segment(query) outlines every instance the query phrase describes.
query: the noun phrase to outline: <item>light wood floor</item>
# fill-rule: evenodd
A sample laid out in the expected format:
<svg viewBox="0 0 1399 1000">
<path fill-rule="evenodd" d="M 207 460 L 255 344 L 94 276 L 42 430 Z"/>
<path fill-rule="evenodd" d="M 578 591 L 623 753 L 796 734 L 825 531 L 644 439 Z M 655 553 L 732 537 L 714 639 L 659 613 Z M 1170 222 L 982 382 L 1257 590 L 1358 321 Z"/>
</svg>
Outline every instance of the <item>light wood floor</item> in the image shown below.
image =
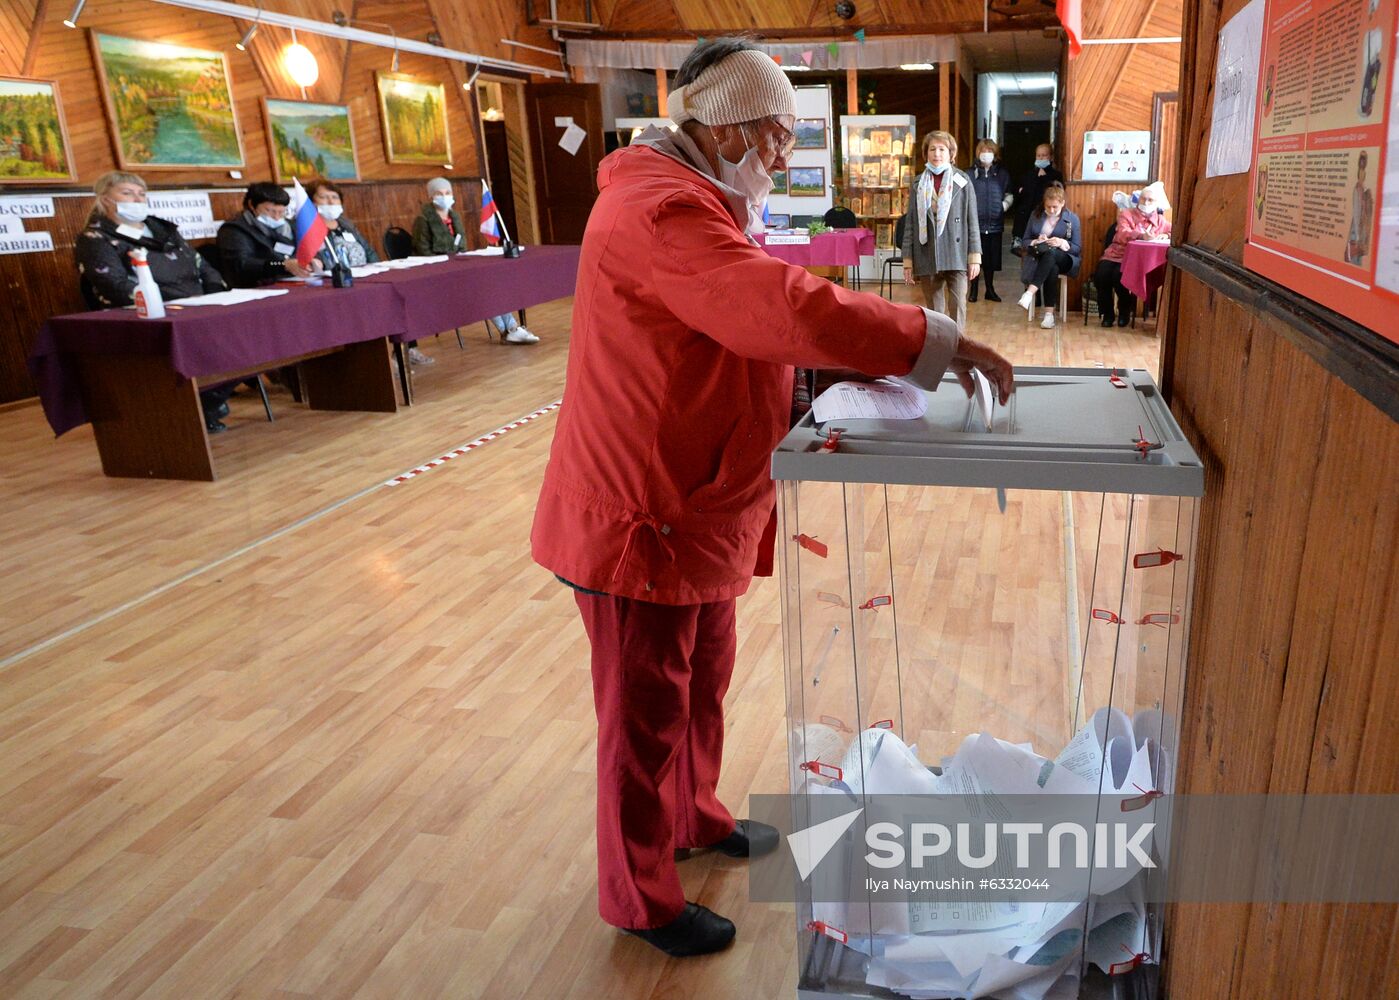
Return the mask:
<svg viewBox="0 0 1399 1000">
<path fill-rule="evenodd" d="M 393 489 L 382 482 L 561 396 L 570 301 L 530 310 L 538 347 L 497 347 L 475 326 L 461 352 L 450 335 L 423 346 L 439 363 L 417 371 L 418 405 L 396 415 L 316 414 L 275 393 L 276 424 L 263 423 L 257 403 L 237 397 L 228 433 L 214 439 L 220 482 L 195 484 L 105 479 L 87 431 L 53 441 L 36 406 L 0 411 L 0 573 L 6 591 L 0 607 L 0 997 L 790 998 L 795 986 L 792 909 L 749 903 L 743 865 L 704 856 L 682 866 L 686 891 L 739 923 L 737 945 L 723 955 L 674 963 L 596 918 L 592 807 L 594 734 L 585 640 L 571 600 L 528 556 L 529 519 L 555 421 L 552 414 Z M 786 790 L 778 588 L 765 579 L 743 601 L 722 794 L 739 812 L 748 793 Z M 1022 364 L 1156 366 L 1153 333 L 1082 327 L 1077 316 L 1050 334 L 1010 304 L 970 306 L 969 328 Z"/>
</svg>

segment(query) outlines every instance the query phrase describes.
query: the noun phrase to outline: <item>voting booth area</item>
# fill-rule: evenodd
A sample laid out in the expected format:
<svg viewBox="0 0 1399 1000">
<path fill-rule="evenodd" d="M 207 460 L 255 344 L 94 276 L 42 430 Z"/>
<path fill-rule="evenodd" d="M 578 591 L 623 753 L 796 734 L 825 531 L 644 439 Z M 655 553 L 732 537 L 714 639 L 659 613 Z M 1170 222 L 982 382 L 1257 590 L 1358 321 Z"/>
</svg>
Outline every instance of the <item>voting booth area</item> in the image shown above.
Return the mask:
<svg viewBox="0 0 1399 1000">
<path fill-rule="evenodd" d="M 1146 880 L 1166 878 L 1168 807 L 1176 759 L 1202 466 L 1144 370 L 1021 368 L 1007 407 L 968 397 L 949 374 L 917 416 L 806 418 L 786 437 L 772 459 L 780 490 L 783 623 L 794 831 L 813 825 L 817 798 L 867 805 L 877 796 L 938 795 L 978 798 L 995 817 L 998 796 L 1028 800 L 1072 795 L 1156 824 L 1149 853 L 1157 867 L 1091 875 L 1076 895 L 1044 903 L 995 896 L 949 902 L 881 902 L 874 890 L 836 901 L 813 899 L 806 881 L 796 887 L 800 997 L 1113 997 L 1114 979 L 1131 977 L 1135 996 L 1153 996 L 1163 925 Z M 865 861 L 862 820 L 857 820 L 823 863 L 849 866 L 866 887 L 888 876 Z"/>
</svg>

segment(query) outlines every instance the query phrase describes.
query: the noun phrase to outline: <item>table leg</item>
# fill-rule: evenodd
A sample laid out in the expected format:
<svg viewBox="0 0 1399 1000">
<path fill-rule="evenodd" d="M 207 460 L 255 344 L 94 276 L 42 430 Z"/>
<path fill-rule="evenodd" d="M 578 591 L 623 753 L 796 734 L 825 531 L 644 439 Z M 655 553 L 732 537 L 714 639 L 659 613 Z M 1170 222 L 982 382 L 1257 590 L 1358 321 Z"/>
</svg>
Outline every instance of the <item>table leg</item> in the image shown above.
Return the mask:
<svg viewBox="0 0 1399 1000">
<path fill-rule="evenodd" d="M 302 377 L 309 406 L 314 409 L 346 411 L 396 412 L 398 408 L 387 337 L 349 344 L 336 351 L 301 362 Z"/>
<path fill-rule="evenodd" d="M 216 477 L 196 383 L 173 372 L 165 359 L 154 357 L 84 356 L 80 360 L 85 399 L 105 475 L 116 477 L 214 481 Z"/>
<path fill-rule="evenodd" d="M 412 406 L 411 370 L 404 344 L 400 341 L 395 341 L 392 346 L 393 353 L 398 370 L 404 406 Z"/>
</svg>

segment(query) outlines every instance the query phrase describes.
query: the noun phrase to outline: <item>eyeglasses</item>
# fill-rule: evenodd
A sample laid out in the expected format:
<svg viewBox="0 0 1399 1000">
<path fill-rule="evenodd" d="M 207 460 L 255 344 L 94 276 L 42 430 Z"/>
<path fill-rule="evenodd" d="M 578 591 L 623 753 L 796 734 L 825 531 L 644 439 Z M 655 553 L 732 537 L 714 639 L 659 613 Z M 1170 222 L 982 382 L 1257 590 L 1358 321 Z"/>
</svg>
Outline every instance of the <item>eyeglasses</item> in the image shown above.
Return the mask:
<svg viewBox="0 0 1399 1000">
<path fill-rule="evenodd" d="M 774 118 L 768 118 L 769 122 L 780 131 L 777 142 L 779 155 L 785 159 L 792 152 L 795 147 L 797 139 L 795 132 L 787 128 Z"/>
</svg>

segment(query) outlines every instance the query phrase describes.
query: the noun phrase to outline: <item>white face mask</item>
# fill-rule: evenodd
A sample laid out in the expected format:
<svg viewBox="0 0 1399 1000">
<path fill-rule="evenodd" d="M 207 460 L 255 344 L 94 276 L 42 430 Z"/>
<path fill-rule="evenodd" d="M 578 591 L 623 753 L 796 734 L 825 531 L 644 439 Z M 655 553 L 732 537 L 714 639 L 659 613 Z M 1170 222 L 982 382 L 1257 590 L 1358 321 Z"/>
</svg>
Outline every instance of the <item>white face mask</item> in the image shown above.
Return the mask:
<svg viewBox="0 0 1399 1000">
<path fill-rule="evenodd" d="M 935 165 L 929 160 L 926 165 L 926 166 L 929 171 L 935 175 L 941 175 L 945 173 L 948 167 L 948 164 Z"/>
<path fill-rule="evenodd" d="M 440 210 L 445 211 L 449 210 L 454 204 L 455 200 L 452 195 L 437 195 L 432 198 L 433 204 Z"/>
<path fill-rule="evenodd" d="M 765 228 L 762 217 L 763 204 L 772 190 L 772 179 L 763 165 L 757 146 L 747 146 L 746 151 L 738 163 L 729 162 L 717 149 L 720 181 L 744 195 L 748 208 L 748 221 L 747 232 L 760 234 Z M 746 130 L 743 131 L 746 145 L 748 141 Z"/>
<path fill-rule="evenodd" d="M 995 158 L 993 153 L 989 152 L 982 152 L 978 157 L 980 163 L 986 167 L 990 167 L 993 163 Z"/>
<path fill-rule="evenodd" d="M 317 211 L 320 216 L 327 220 L 331 221 L 338 220 L 341 216 L 343 212 L 343 206 L 336 204 L 317 205 Z"/>
<path fill-rule="evenodd" d="M 265 227 L 269 229 L 276 230 L 282 228 L 283 224 L 282 219 L 267 215 L 257 215 L 257 221 Z"/>
<path fill-rule="evenodd" d="M 1153 215 L 1156 211 L 1156 205 L 1150 201 L 1141 201 L 1138 206 L 1140 211 L 1147 215 Z"/>
<path fill-rule="evenodd" d="M 115 210 L 118 217 L 125 222 L 134 223 L 143 223 L 149 215 L 149 208 L 147 202 L 115 202 Z"/>
</svg>

